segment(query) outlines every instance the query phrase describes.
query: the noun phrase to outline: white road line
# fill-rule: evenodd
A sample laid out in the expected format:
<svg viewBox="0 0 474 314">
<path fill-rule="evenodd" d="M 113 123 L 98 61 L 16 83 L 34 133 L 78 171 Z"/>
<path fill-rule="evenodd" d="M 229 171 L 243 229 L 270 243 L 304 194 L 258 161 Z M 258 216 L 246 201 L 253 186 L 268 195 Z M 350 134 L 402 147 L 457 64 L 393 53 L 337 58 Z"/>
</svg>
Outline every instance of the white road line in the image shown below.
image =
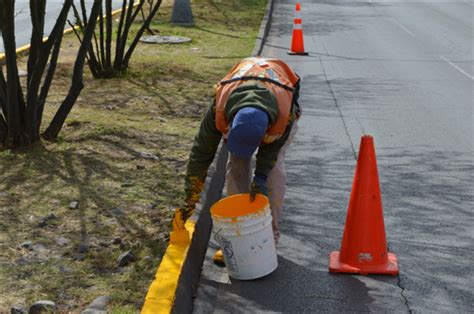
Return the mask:
<svg viewBox="0 0 474 314">
<path fill-rule="evenodd" d="M 440 58 L 463 74 L 472 80 L 474 80 L 474 76 L 471 75 L 466 72 L 455 64 L 450 61 L 444 57 L 442 56 L 440 56 Z"/>
<path fill-rule="evenodd" d="M 400 27 L 400 28 L 413 37 L 416 37 L 415 34 L 408 29 L 399 22 L 398 21 L 397 19 L 393 18 L 392 17 L 392 21 Z"/>
</svg>

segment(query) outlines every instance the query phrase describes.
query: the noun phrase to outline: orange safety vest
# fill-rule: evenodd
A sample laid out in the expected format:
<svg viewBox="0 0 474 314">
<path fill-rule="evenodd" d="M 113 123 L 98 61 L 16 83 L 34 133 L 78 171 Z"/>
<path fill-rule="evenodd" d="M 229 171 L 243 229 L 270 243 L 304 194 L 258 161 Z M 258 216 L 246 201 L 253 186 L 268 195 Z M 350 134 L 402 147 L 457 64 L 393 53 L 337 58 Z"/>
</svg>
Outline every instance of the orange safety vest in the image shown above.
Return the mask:
<svg viewBox="0 0 474 314">
<path fill-rule="evenodd" d="M 284 133 L 289 120 L 293 100 L 294 86 L 298 83 L 299 78 L 296 74 L 287 64 L 277 59 L 254 57 L 244 59 L 232 68 L 232 70 L 216 85 L 216 96 L 215 100 L 216 116 L 216 127 L 223 135 L 225 139 L 229 130 L 229 121 L 227 121 L 225 114 L 225 108 L 229 97 L 234 90 L 243 84 L 249 81 L 257 81 L 261 83 L 273 94 L 277 102 L 279 109 L 279 114 L 276 120 L 267 130 L 263 140 L 264 143 L 270 143 L 281 137 Z"/>
</svg>

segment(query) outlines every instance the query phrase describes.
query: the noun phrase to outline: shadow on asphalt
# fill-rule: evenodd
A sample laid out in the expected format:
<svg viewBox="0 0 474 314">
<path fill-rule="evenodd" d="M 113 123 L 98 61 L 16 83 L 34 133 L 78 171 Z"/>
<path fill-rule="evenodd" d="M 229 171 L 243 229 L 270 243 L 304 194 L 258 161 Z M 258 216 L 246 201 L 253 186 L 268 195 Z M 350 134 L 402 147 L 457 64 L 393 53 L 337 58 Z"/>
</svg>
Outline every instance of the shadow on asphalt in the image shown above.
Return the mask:
<svg viewBox="0 0 474 314">
<path fill-rule="evenodd" d="M 238 294 L 240 298 L 257 303 L 261 309 L 279 312 L 304 311 L 322 311 L 321 303 L 325 304 L 327 310 L 339 308 L 340 309 L 352 309 L 363 312 L 369 311 L 367 305 L 371 303 L 372 299 L 368 294 L 368 290 L 363 283 L 351 276 L 346 277 L 338 276 L 330 276 L 327 272 L 317 271 L 311 269 L 297 264 L 286 258 L 279 256 L 278 260 L 279 266 L 275 272 L 263 278 L 252 281 L 243 281 L 231 279 L 232 285 L 227 291 Z M 336 292 L 323 288 L 325 280 L 331 280 L 337 283 L 338 291 Z M 242 308 L 245 304 L 233 303 L 236 307 L 235 310 Z M 277 300 L 275 296 L 281 296 Z M 318 303 L 318 307 L 314 306 Z"/>
<path fill-rule="evenodd" d="M 223 312 L 228 313 L 275 312 L 289 313 L 310 312 L 369 312 L 378 308 L 374 303 L 375 299 L 371 295 L 377 296 L 382 291 L 373 288 L 374 282 L 377 282 L 393 291 L 394 297 L 398 300 L 399 296 L 396 277 L 376 276 L 366 276 L 338 275 L 330 274 L 325 270 L 318 270 L 300 265 L 280 255 L 278 259 L 279 265 L 276 271 L 266 277 L 249 281 L 244 281 L 233 279 L 226 283 L 220 283 L 208 278 L 201 278 L 200 303 L 193 313 Z"/>
</svg>

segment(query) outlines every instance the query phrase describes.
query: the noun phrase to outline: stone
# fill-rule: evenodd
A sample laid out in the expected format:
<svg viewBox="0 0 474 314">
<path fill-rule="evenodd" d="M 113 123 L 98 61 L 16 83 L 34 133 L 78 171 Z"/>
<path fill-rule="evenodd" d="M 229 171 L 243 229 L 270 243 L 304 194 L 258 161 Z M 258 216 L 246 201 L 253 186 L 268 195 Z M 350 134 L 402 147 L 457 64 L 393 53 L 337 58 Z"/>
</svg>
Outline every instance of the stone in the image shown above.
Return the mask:
<svg viewBox="0 0 474 314">
<path fill-rule="evenodd" d="M 121 216 L 125 215 L 125 211 L 122 209 L 117 207 L 117 208 L 112 209 L 112 213 L 117 216 Z"/>
<path fill-rule="evenodd" d="M 38 252 L 43 252 L 47 250 L 45 246 L 42 244 L 36 244 L 32 246 L 32 250 Z"/>
<path fill-rule="evenodd" d="M 70 243 L 70 240 L 67 238 L 60 236 L 62 237 L 60 237 L 56 239 L 56 243 L 61 246 L 64 246 Z"/>
<path fill-rule="evenodd" d="M 4 198 L 8 197 L 9 194 L 5 192 L 0 192 L 0 197 L 2 198 Z"/>
<path fill-rule="evenodd" d="M 27 312 L 20 306 L 15 306 L 11 308 L 10 313 L 13 314 L 26 314 Z"/>
<path fill-rule="evenodd" d="M 107 295 L 103 295 L 105 296 L 101 296 L 95 299 L 87 308 L 88 309 L 102 310 L 105 311 L 107 306 L 107 305 L 111 299 L 111 297 Z"/>
<path fill-rule="evenodd" d="M 102 310 L 92 309 L 86 308 L 85 310 L 80 313 L 83 314 L 107 314 L 107 311 Z"/>
<path fill-rule="evenodd" d="M 33 247 L 32 242 L 31 240 L 27 240 L 23 242 L 20 245 L 21 248 L 26 248 L 24 249 L 32 250 Z"/>
<path fill-rule="evenodd" d="M 122 243 L 122 239 L 120 237 L 116 237 L 112 240 L 112 244 L 117 245 Z"/>
<path fill-rule="evenodd" d="M 71 203 L 70 201 L 69 208 L 70 209 L 77 209 L 79 206 L 79 202 L 77 201 L 72 201 Z"/>
<path fill-rule="evenodd" d="M 131 251 L 127 251 L 119 256 L 117 259 L 117 263 L 118 267 L 123 267 L 128 265 L 135 260 L 135 258 Z"/>
<path fill-rule="evenodd" d="M 147 152 L 140 152 L 139 157 L 141 158 L 153 160 L 157 160 L 158 162 L 159 158 L 159 157 L 154 154 Z"/>
<path fill-rule="evenodd" d="M 36 302 L 31 306 L 29 310 L 29 314 L 35 314 L 48 313 L 55 312 L 56 308 L 56 304 L 52 301 L 48 300 L 41 300 Z"/>
</svg>

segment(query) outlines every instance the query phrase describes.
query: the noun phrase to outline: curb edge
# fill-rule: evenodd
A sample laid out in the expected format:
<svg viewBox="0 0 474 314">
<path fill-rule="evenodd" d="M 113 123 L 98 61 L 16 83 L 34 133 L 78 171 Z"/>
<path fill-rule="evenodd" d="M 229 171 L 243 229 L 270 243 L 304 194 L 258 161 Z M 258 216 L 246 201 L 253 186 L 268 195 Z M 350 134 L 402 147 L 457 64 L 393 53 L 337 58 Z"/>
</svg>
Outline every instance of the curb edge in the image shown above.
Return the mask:
<svg viewBox="0 0 474 314">
<path fill-rule="evenodd" d="M 264 46 L 269 33 L 270 27 L 272 22 L 272 18 L 274 9 L 275 0 L 268 0 L 267 2 L 265 14 L 262 20 L 253 52 L 252 51 L 252 56 L 257 56 L 261 55 Z"/>
</svg>

